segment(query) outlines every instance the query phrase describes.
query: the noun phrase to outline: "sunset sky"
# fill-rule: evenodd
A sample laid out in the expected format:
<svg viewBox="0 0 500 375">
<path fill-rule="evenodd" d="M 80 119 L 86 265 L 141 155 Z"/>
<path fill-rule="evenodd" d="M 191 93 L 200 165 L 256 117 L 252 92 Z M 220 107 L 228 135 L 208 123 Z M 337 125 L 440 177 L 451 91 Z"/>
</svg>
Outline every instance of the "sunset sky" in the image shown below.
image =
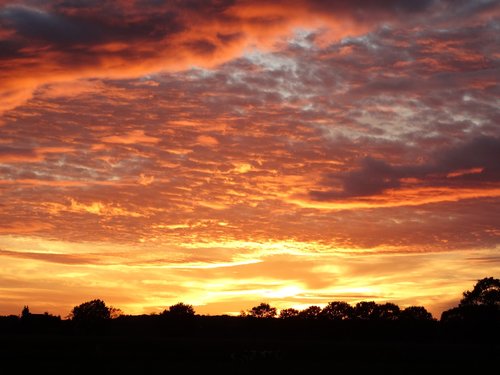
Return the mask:
<svg viewBox="0 0 500 375">
<path fill-rule="evenodd" d="M 73 306 L 97 297 L 129 314 L 156 313 L 177 302 L 191 303 L 199 314 L 236 314 L 261 302 L 298 309 L 339 300 L 354 304 L 360 300 L 424 306 L 438 318 L 481 278 L 500 274 L 500 0 L 331 0 L 171 0 L 58 0 L 0 1 L 0 314 L 19 314 L 26 303 L 32 311 L 67 315 Z"/>
</svg>

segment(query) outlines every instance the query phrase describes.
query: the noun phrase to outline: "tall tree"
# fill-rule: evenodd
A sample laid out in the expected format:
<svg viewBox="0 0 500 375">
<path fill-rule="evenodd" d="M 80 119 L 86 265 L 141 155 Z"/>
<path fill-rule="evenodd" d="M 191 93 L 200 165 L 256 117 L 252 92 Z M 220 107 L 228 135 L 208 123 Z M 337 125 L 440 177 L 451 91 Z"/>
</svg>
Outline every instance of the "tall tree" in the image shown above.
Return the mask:
<svg viewBox="0 0 500 375">
<path fill-rule="evenodd" d="M 460 302 L 459 307 L 471 306 L 487 306 L 496 307 L 500 308 L 500 280 L 492 277 L 487 277 L 477 281 L 472 291 L 466 291 L 463 293 L 463 297 Z"/>
<path fill-rule="evenodd" d="M 26 319 L 30 317 L 31 313 L 28 306 L 26 304 L 23 308 L 22 312 L 21 313 L 21 317 L 22 319 Z"/>
</svg>

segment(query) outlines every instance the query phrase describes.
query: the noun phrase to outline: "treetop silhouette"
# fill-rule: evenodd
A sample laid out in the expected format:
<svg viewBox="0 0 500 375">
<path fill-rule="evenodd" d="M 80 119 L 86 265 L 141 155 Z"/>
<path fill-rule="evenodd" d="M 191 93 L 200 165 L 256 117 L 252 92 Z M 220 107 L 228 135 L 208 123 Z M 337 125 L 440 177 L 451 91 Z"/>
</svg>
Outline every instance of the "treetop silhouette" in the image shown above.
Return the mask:
<svg viewBox="0 0 500 375">
<path fill-rule="evenodd" d="M 176 304 L 171 306 L 170 306 L 168 310 L 164 310 L 161 314 L 161 315 L 166 316 L 177 318 L 182 318 L 191 317 L 195 315 L 195 311 L 192 305 L 186 304 L 180 302 Z"/>
<path fill-rule="evenodd" d="M 343 301 L 331 301 L 324 308 L 314 305 L 301 310 L 290 308 L 282 309 L 279 314 L 280 319 L 331 321 L 361 320 L 372 321 L 430 322 L 435 320 L 430 313 L 422 306 L 411 306 L 401 309 L 398 305 L 389 302 L 380 304 L 374 301 L 360 301 L 353 306 Z M 459 321 L 500 321 L 500 280 L 492 277 L 487 277 L 477 281 L 472 290 L 464 292 L 461 300 L 458 306 L 444 312 L 441 318 L 442 322 Z M 98 326 L 121 315 L 121 310 L 106 305 L 102 299 L 95 299 L 83 303 L 74 307 L 68 317 L 75 327 L 91 327 Z M 159 316 L 179 319 L 192 318 L 197 316 L 192 305 L 179 302 L 164 310 Z M 276 318 L 278 310 L 267 303 L 263 302 L 242 313 L 241 317 L 266 318 Z M 28 306 L 24 306 L 18 318 L 26 323 L 35 321 L 35 319 L 42 320 L 41 314 L 32 314 Z M 129 315 L 125 320 L 134 317 Z M 46 316 L 51 317 L 47 312 Z"/>
<path fill-rule="evenodd" d="M 106 306 L 105 302 L 99 299 L 96 299 L 86 302 L 74 307 L 69 315 L 70 319 L 76 322 L 97 322 L 106 320 L 111 319 L 111 311 L 110 307 Z"/>
<path fill-rule="evenodd" d="M 500 308 L 500 279 L 496 279 L 492 277 L 488 277 L 477 281 L 472 291 L 466 291 L 463 293 L 463 297 L 460 302 L 459 307 L 470 306 L 495 306 Z"/>
<path fill-rule="evenodd" d="M 427 311 L 424 307 L 420 306 L 411 306 L 402 310 L 399 315 L 399 319 L 406 321 L 430 321 L 434 320 L 431 313 Z"/>
<path fill-rule="evenodd" d="M 344 320 L 351 319 L 354 314 L 354 308 L 346 302 L 340 301 L 334 301 L 329 303 L 323 309 L 321 314 L 324 318 L 332 320 Z"/>
<path fill-rule="evenodd" d="M 294 308 L 285 308 L 287 309 L 283 309 L 280 311 L 279 318 L 284 319 L 295 318 L 299 316 L 300 311 Z"/>
<path fill-rule="evenodd" d="M 500 323 L 500 280 L 492 277 L 487 277 L 477 281 L 472 291 L 465 291 L 461 300 L 458 306 L 443 312 L 441 317 L 441 321 L 448 322 L 473 322 L 471 321 L 486 323 L 495 321 Z"/>
<path fill-rule="evenodd" d="M 268 303 L 260 303 L 259 305 L 254 307 L 249 310 L 248 311 L 248 316 L 249 316 L 257 318 L 272 318 L 276 317 L 277 313 L 277 309 L 275 307 L 271 307 Z"/>
</svg>

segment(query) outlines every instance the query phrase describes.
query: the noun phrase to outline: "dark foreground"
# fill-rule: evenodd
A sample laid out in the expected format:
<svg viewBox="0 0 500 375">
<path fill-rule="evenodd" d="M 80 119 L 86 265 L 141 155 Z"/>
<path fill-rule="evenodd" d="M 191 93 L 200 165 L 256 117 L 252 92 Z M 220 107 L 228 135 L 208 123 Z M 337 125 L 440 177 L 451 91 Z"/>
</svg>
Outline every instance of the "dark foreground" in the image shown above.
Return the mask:
<svg viewBox="0 0 500 375">
<path fill-rule="evenodd" d="M 111 327 L 99 332 L 65 329 L 58 332 L 36 332 L 32 330 L 0 333 L 0 358 L 2 369 L 13 369 L 5 373 L 95 374 L 165 374 L 169 373 L 262 374 L 308 374 L 319 372 L 331 374 L 342 373 L 362 373 L 407 374 L 468 372 L 477 373 L 497 368 L 500 357 L 500 342 L 497 329 L 488 332 L 487 327 L 444 327 L 436 323 L 418 326 L 387 324 L 378 326 L 353 324 L 306 324 L 280 327 L 257 321 L 250 321 L 244 325 L 236 324 L 229 330 L 220 330 L 217 323 L 210 327 L 191 327 L 173 322 L 164 327 L 143 327 L 139 330 L 120 326 Z"/>
<path fill-rule="evenodd" d="M 500 350 L 499 344 L 465 343 L 448 343 L 361 341 L 302 340 L 286 340 L 184 339 L 133 337 L 135 338 L 119 337 L 4 336 L 1 340 L 2 368 L 12 367 L 20 373 L 36 372 L 41 373 L 84 374 L 101 373 L 120 374 L 154 374 L 178 371 L 185 373 L 203 372 L 237 374 L 271 373 L 280 374 L 297 374 L 328 369 L 328 373 L 351 372 L 372 372 L 390 374 L 451 373 L 466 370 L 474 373 L 491 368 L 497 368 Z"/>
</svg>

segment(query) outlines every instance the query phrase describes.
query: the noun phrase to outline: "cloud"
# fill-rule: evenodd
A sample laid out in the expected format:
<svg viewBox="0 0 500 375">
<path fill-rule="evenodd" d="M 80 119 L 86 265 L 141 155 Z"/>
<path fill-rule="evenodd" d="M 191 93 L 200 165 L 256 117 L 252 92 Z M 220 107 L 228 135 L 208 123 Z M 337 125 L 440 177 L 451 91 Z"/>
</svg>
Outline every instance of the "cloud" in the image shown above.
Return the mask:
<svg viewBox="0 0 500 375">
<path fill-rule="evenodd" d="M 44 161 L 47 155 L 65 153 L 72 152 L 75 150 L 71 147 L 51 146 L 29 148 L 17 147 L 8 143 L 4 144 L 0 144 L 0 163 L 34 163 Z"/>
<path fill-rule="evenodd" d="M 154 176 L 148 176 L 142 173 L 141 173 L 138 180 L 138 183 L 145 186 L 152 184 L 154 182 L 155 178 Z"/>
<path fill-rule="evenodd" d="M 6 4 L 0 11 L 1 26 L 0 35 L 6 35 L 0 42 L 4 44 L 0 78 L 2 85 L 1 95 L 4 99 L 0 109 L 7 110 L 14 108 L 32 97 L 34 90 L 46 84 L 61 83 L 92 77 L 105 78 L 139 77 L 150 73 L 188 69 L 194 65 L 212 67 L 242 55 L 247 48 L 255 46 L 269 49 L 283 37 L 292 35 L 295 28 L 331 28 L 330 43 L 343 37 L 369 31 L 383 22 L 397 23 L 422 14 L 441 2 L 435 1 L 423 1 L 417 2 L 397 0 L 379 2 L 361 1 L 350 2 L 342 1 L 331 2 L 296 0 L 292 2 L 276 1 L 201 1 L 153 3 L 143 1 L 133 2 L 122 1 L 101 3 L 60 1 L 48 3 Z M 480 10 L 468 8 L 471 16 Z M 467 5 L 460 4 L 460 10 Z"/>
<path fill-rule="evenodd" d="M 498 162 L 500 159 L 500 138 L 483 136 L 475 138 L 465 143 L 458 145 L 443 153 L 437 156 L 437 161 L 433 167 L 436 172 L 449 173 L 460 171 L 466 172 L 450 177 L 452 178 L 478 182 L 496 182 L 500 181 L 500 165 Z M 466 173 L 468 171 L 474 173 Z"/>
<path fill-rule="evenodd" d="M 400 165 L 394 166 L 382 160 L 366 157 L 361 162 L 360 168 L 347 172 L 334 173 L 327 176 L 325 185 L 331 184 L 339 187 L 334 190 L 321 191 L 317 190 L 310 191 L 311 197 L 318 200 L 330 200 L 355 197 L 372 196 L 380 194 L 389 189 L 399 189 L 406 181 L 417 186 L 441 186 L 445 185 L 460 186 L 472 186 L 480 188 L 480 184 L 495 183 L 500 181 L 500 167 L 498 163 L 500 159 L 500 139 L 493 137 L 479 137 L 454 146 L 445 150 L 441 150 L 430 158 L 426 163 L 414 165 Z"/>
<path fill-rule="evenodd" d="M 69 200 L 70 204 L 69 205 L 49 202 L 42 204 L 46 207 L 47 211 L 53 214 L 57 214 L 63 211 L 78 213 L 87 213 L 100 216 L 111 216 L 109 217 L 120 216 L 133 217 L 135 218 L 145 216 L 142 213 L 128 210 L 118 205 L 107 204 L 100 202 L 82 203 L 70 198 Z"/>
<path fill-rule="evenodd" d="M 14 234 L 19 235 L 29 233 L 49 231 L 54 229 L 54 225 L 45 221 L 37 220 L 33 220 L 13 221 L 11 220 L 7 222 L 0 222 L 0 234 Z"/>
<path fill-rule="evenodd" d="M 78 265 L 87 264 L 101 264 L 99 257 L 92 257 L 87 255 L 65 254 L 46 253 L 28 252 L 20 252 L 0 249 L 0 256 L 7 257 L 13 257 L 26 259 L 37 260 L 56 263 L 73 265 L 78 264 Z"/>
<path fill-rule="evenodd" d="M 326 2 L 319 0 L 314 0 L 310 2 L 312 7 L 317 7 L 321 9 L 333 12 L 354 12 L 359 17 L 366 17 L 378 11 L 393 12 L 408 14 L 412 14 L 424 11 L 437 2 L 434 0 L 425 0 L 416 2 L 409 0 L 390 0 L 374 2 L 367 0 L 344 1 Z"/>
<path fill-rule="evenodd" d="M 482 221 L 473 240 L 458 235 L 468 227 L 465 220 L 448 227 L 450 201 L 460 208 L 456 215 L 478 221 L 478 213 L 498 197 L 498 189 L 491 177 L 485 178 L 495 163 L 452 163 L 462 151 L 470 155 L 494 148 L 498 138 L 494 105 L 492 47 L 484 41 L 491 40 L 491 27 L 480 23 L 464 32 L 462 26 L 439 31 L 424 27 L 418 32 L 394 25 L 319 46 L 311 42 L 322 35 L 320 31 L 297 33 L 292 40 L 268 52 L 256 51 L 209 70 L 198 68 L 183 72 L 156 74 L 136 79 L 86 80 L 42 86 L 30 104 L 7 115 L 1 132 L 9 142 L 3 144 L 40 155 L 37 163 L 6 163 L 1 166 L 3 194 L 6 204 L 2 216 L 21 222 L 31 217 L 43 221 L 49 216 L 54 228 L 45 234 L 75 239 L 85 238 L 80 229 L 84 225 L 94 238 L 136 243 L 224 241 L 252 237 L 266 242 L 271 238 L 320 241 L 337 246 L 358 248 L 401 243 L 404 252 L 412 241 L 423 248 L 437 236 L 449 247 L 489 246 L 496 241 L 487 231 L 495 217 Z M 365 218 L 373 224 L 369 230 L 353 212 L 375 210 Z M 405 219 L 405 215 L 421 218 L 418 236 L 409 235 L 416 224 Z M 437 62 L 447 61 L 451 55 L 454 59 L 431 69 L 421 59 L 431 57 Z M 160 226 L 188 222 L 189 228 L 170 230 Z M 426 220 L 418 212 L 431 205 L 437 206 Z M 69 201 L 62 197 L 70 197 L 88 209 L 72 207 Z M 136 217 L 119 214 L 114 208 L 144 215 Z M 482 55 L 483 65 L 464 57 Z M 41 152 L 56 147 L 60 152 Z M 321 192 L 324 196 L 315 196 L 308 192 Z M 486 179 L 478 184 L 471 179 Z"/>
<path fill-rule="evenodd" d="M 217 146 L 219 143 L 216 138 L 208 135 L 201 135 L 197 137 L 197 143 L 200 145 L 210 147 Z"/>
<path fill-rule="evenodd" d="M 0 16 L 8 29 L 16 30 L 16 34 L 18 38 L 25 38 L 34 41 L 46 42 L 57 45 L 66 45 L 82 43 L 88 43 L 91 41 L 95 41 L 100 33 L 93 27 L 77 22 L 72 22 L 64 16 L 49 12 L 42 9 L 23 5 L 6 5 L 1 12 Z"/>
<path fill-rule="evenodd" d="M 100 139 L 103 142 L 108 143 L 130 145 L 128 144 L 145 143 L 158 143 L 160 140 L 160 138 L 149 136 L 145 134 L 144 130 L 135 129 L 123 135 L 116 135 L 106 136 Z"/>
<path fill-rule="evenodd" d="M 12 146 L 0 145 L 0 162 L 4 163 L 23 162 L 38 162 L 44 158 L 33 149 L 13 147 Z"/>
</svg>

